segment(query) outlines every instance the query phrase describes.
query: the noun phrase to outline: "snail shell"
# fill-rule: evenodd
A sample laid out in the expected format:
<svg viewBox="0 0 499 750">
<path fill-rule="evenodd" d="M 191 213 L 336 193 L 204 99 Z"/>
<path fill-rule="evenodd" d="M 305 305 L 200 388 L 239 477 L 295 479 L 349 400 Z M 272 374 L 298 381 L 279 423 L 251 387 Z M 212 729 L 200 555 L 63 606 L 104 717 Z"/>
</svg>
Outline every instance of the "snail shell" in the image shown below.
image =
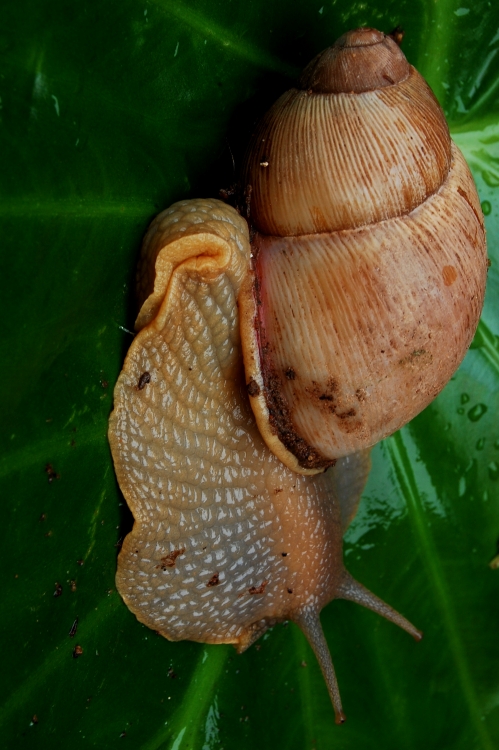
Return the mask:
<svg viewBox="0 0 499 750">
<path fill-rule="evenodd" d="M 297 86 L 279 99 L 256 131 L 245 165 L 243 184 L 251 185 L 251 222 L 257 230 L 253 240 L 254 278 L 248 278 L 240 305 L 247 380 L 257 382 L 260 394 L 251 401 L 261 433 L 271 449 L 294 471 L 321 470 L 335 459 L 374 444 L 409 421 L 435 398 L 459 365 L 474 335 L 483 302 L 487 264 L 483 216 L 472 177 L 459 149 L 451 142 L 443 113 L 427 84 L 391 38 L 369 28 L 347 33 L 306 68 Z"/>
<path fill-rule="evenodd" d="M 342 565 L 342 535 L 356 509 L 369 469 L 369 446 L 422 407 L 437 391 L 463 354 L 478 318 L 485 276 L 484 232 L 473 182 L 461 157 L 450 143 L 445 122 L 429 90 L 391 41 L 371 29 L 352 32 L 305 70 L 301 88 L 283 96 L 255 136 L 256 156 L 248 156 L 244 181 L 252 184 L 251 221 L 256 229 L 251 247 L 247 223 L 235 210 L 216 200 L 180 201 L 156 217 L 145 236 L 138 272 L 139 313 L 134 338 L 115 389 L 109 437 L 119 484 L 136 520 L 118 558 L 117 588 L 139 620 L 171 640 L 189 639 L 211 643 L 232 643 L 242 652 L 271 625 L 283 620 L 294 620 L 307 635 L 320 663 L 339 722 L 344 720 L 335 674 L 318 615 L 332 598 L 351 599 L 380 613 L 420 639 L 421 635 L 409 622 L 353 579 Z M 311 167 L 303 165 L 308 148 L 316 156 L 320 140 L 327 152 L 342 151 L 323 189 L 314 189 L 321 157 Z M 415 97 L 427 120 L 408 131 L 411 114 L 397 115 L 396 97 L 404 104 Z M 329 132 L 323 136 L 292 108 L 299 105 L 321 116 Z M 291 107 L 297 145 L 281 133 L 288 116 L 271 114 Z M 362 108 L 392 114 L 397 124 L 388 131 L 380 114 L 359 120 Z M 400 160 L 424 176 L 402 182 Z M 358 59 L 368 71 L 369 90 L 359 89 Z M 335 196 L 337 207 L 316 209 L 321 194 Z M 341 89 L 336 110 L 325 99 L 331 86 Z M 379 49 L 383 65 L 368 64 L 370 54 Z M 358 151 L 369 132 L 378 144 Z M 451 323 L 442 321 L 444 305 L 450 306 Z M 290 177 L 302 180 L 300 189 L 287 185 Z M 293 207 L 288 224 L 282 200 Z M 364 134 L 354 140 L 352 121 Z M 357 194 L 362 173 L 369 183 Z M 393 175 L 398 189 L 384 185 Z M 402 378 L 394 394 L 394 374 Z M 402 404 L 402 415 L 394 416 L 395 406 Z M 427 134 L 428 123 L 441 135 Z M 269 166 L 260 168 L 263 153 Z"/>
</svg>

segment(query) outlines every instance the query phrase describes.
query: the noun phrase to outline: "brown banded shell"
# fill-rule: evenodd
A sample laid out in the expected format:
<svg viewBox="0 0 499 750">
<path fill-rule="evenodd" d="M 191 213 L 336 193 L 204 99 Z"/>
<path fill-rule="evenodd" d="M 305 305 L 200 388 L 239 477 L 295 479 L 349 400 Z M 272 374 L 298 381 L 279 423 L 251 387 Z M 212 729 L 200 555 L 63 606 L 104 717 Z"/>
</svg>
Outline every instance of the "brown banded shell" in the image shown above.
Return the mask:
<svg viewBox="0 0 499 750">
<path fill-rule="evenodd" d="M 243 298 L 242 331 L 247 381 L 256 381 L 260 394 L 250 400 L 261 431 L 269 447 L 289 466 L 297 471 L 322 470 L 337 458 L 372 445 L 410 420 L 440 392 L 463 358 L 476 328 L 483 302 L 487 263 L 483 218 L 472 176 L 457 147 L 451 142 L 443 113 L 424 79 L 406 61 L 395 41 L 371 29 L 360 29 L 345 36 L 308 66 L 298 86 L 282 96 L 263 120 L 250 147 L 242 181 L 251 187 L 251 220 L 256 230 L 253 242 L 254 279 L 248 282 Z M 385 82 L 373 90 L 372 61 L 381 53 L 381 65 L 373 67 Z M 355 84 L 367 66 L 366 86 Z"/>
</svg>

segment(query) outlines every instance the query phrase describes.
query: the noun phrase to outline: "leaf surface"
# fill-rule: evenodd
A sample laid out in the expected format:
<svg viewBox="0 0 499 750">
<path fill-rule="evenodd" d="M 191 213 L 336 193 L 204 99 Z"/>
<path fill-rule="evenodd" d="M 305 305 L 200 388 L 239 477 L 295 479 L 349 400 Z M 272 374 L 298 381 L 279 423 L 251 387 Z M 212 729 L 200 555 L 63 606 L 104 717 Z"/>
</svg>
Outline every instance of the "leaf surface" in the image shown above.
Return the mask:
<svg viewBox="0 0 499 750">
<path fill-rule="evenodd" d="M 123 742 L 137 749 L 258 748 L 365 750 L 493 750 L 499 743 L 498 571 L 490 568 L 499 535 L 499 5 L 480 0 L 470 7 L 457 0 L 442 0 L 308 3 L 174 0 L 71 3 L 21 0 L 3 7 L 0 140 L 2 144 L 0 281 L 5 319 L 0 347 L 1 377 L 0 481 L 3 506 L 1 541 L 4 562 L 1 629 L 4 648 L 0 706 L 3 748 L 109 748 Z M 372 613 L 343 600 L 331 603 L 321 615 L 337 671 L 348 722 L 337 728 L 317 663 L 298 628 L 279 625 L 241 657 L 230 647 L 168 642 L 138 623 L 121 601 L 114 587 L 117 545 L 132 523 L 115 480 L 106 435 L 114 385 L 129 342 L 134 315 L 133 278 L 140 240 L 153 214 L 179 198 L 212 195 L 231 184 L 253 124 L 309 60 L 347 29 L 366 24 L 388 31 L 399 23 L 406 29 L 404 52 L 428 80 L 445 109 L 453 135 L 474 172 L 486 219 L 491 265 L 485 309 L 475 340 L 460 370 L 435 402 L 408 426 L 375 449 L 373 470 L 358 514 L 345 538 L 345 559 L 351 573 L 426 632 L 419 645 Z"/>
</svg>

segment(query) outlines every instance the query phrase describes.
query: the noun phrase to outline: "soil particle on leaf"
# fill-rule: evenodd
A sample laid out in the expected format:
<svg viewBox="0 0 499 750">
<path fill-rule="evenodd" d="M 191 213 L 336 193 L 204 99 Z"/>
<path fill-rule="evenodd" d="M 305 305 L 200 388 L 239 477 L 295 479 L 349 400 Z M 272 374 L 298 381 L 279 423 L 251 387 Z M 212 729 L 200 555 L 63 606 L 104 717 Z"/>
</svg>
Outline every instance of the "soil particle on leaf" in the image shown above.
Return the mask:
<svg viewBox="0 0 499 750">
<path fill-rule="evenodd" d="M 209 587 L 213 587 L 219 585 L 220 581 L 219 580 L 219 573 L 215 572 L 205 586 Z"/>
<path fill-rule="evenodd" d="M 83 648 L 78 644 L 77 644 L 74 649 L 72 653 L 73 658 L 76 659 L 80 657 L 83 653 Z"/>
<path fill-rule="evenodd" d="M 60 474 L 55 471 L 52 464 L 48 463 L 47 463 L 45 467 L 45 471 L 46 473 L 48 478 L 48 482 L 51 483 L 55 480 L 60 478 Z"/>
<path fill-rule="evenodd" d="M 78 626 L 78 617 L 76 617 L 72 625 L 68 634 L 70 638 L 73 638 L 76 634 Z"/>
<path fill-rule="evenodd" d="M 63 592 L 63 588 L 61 584 L 58 582 L 56 582 L 55 585 L 55 589 L 53 595 L 55 597 L 59 597 L 61 596 Z"/>
</svg>

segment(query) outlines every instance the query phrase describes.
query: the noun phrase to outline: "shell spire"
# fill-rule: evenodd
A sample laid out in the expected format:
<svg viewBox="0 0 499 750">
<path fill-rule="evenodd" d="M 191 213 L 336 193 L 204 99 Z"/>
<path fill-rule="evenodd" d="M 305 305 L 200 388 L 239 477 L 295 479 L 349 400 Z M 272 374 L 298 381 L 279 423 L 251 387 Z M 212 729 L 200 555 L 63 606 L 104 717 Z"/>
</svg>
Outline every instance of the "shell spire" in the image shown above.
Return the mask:
<svg viewBox="0 0 499 750">
<path fill-rule="evenodd" d="M 408 78 L 411 68 L 400 48 L 393 38 L 371 28 L 360 28 L 348 32 L 338 39 L 332 47 L 328 48 L 314 58 L 304 70 L 298 81 L 298 88 L 315 93 L 327 94 L 350 93 L 359 93 L 394 85 Z"/>
</svg>

